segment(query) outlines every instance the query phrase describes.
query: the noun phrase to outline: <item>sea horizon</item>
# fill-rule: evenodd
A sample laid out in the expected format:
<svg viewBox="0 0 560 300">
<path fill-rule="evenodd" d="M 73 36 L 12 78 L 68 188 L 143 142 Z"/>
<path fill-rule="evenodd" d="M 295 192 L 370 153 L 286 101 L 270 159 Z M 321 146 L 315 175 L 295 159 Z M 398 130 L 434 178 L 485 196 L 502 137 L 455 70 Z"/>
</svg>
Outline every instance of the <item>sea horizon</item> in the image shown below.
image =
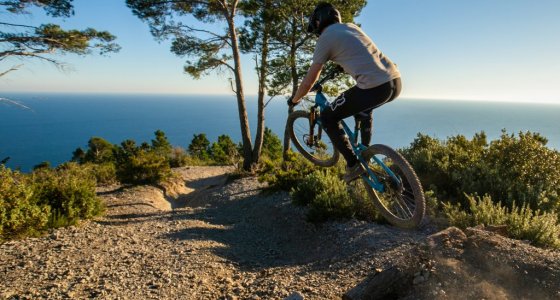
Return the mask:
<svg viewBox="0 0 560 300">
<path fill-rule="evenodd" d="M 234 95 L 119 94 L 112 93 L 5 93 L 1 96 L 20 103 L 32 109 L 24 109 L 11 105 L 0 105 L 0 159 L 11 157 L 6 166 L 28 171 L 37 164 L 47 160 L 54 166 L 71 159 L 72 153 L 78 147 L 86 148 L 88 139 L 97 135 L 116 145 L 126 139 L 134 139 L 138 144 L 152 140 L 155 130 L 163 130 L 173 145 L 186 148 L 194 134 L 205 133 L 212 143 L 220 134 L 227 134 L 235 141 L 240 141 L 240 128 L 237 111 L 237 103 Z M 393 102 L 376 109 L 374 113 L 374 143 L 382 143 L 397 148 L 408 146 L 420 132 L 441 140 L 461 133 L 470 139 L 476 132 L 485 131 L 489 141 L 500 137 L 503 128 L 509 133 L 524 131 L 538 132 L 549 140 L 548 147 L 560 149 L 560 134 L 554 125 L 560 112 L 560 105 L 536 105 L 524 102 L 514 102 L 399 98 Z M 282 136 L 287 114 L 287 109 L 283 96 L 276 96 L 267 107 L 265 125 L 278 135 Z M 246 98 L 252 136 L 254 140 L 256 118 L 256 95 L 247 95 Z"/>
<path fill-rule="evenodd" d="M 187 93 L 143 92 L 119 92 L 79 91 L 47 91 L 43 92 L 39 91 L 30 92 L 14 91 L 5 91 L 0 97 L 9 99 L 14 96 L 29 96 L 33 95 L 37 96 L 51 96 L 64 95 L 69 96 L 73 95 L 77 96 L 84 95 L 113 96 L 152 97 L 156 96 L 167 97 L 208 97 L 231 98 L 236 99 L 236 95 L 228 93 L 215 94 Z M 469 102 L 492 103 L 531 104 L 538 104 L 560 106 L 560 98 L 556 100 L 522 99 L 511 99 L 505 98 L 501 99 L 495 98 L 471 98 L 431 96 L 401 96 L 397 99 L 411 101 L 432 101 L 455 102 Z M 245 93 L 245 99 L 256 98 L 258 94 Z M 280 95 L 272 97 L 277 98 L 287 97 L 289 95 Z M 265 100 L 270 99 L 272 96 L 267 96 Z"/>
</svg>

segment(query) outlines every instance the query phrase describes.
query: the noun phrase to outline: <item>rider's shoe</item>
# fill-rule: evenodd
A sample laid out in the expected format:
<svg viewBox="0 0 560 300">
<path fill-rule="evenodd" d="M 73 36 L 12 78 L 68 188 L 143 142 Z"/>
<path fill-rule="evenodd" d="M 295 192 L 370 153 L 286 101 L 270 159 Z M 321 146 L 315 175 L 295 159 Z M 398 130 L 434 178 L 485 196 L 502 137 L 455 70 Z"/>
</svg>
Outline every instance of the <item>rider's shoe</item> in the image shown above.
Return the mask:
<svg viewBox="0 0 560 300">
<path fill-rule="evenodd" d="M 348 183 L 358 178 L 360 178 L 358 177 L 366 171 L 360 163 L 356 163 L 354 166 L 346 168 L 346 172 L 343 177 L 343 180 L 347 183 Z"/>
</svg>

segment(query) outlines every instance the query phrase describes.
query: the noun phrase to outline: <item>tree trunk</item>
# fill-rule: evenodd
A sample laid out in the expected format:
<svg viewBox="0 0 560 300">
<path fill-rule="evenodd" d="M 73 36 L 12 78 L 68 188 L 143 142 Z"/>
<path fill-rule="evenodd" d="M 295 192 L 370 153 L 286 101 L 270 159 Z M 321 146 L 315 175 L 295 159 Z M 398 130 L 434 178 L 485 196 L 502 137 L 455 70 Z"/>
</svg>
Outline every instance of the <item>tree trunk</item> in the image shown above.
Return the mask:
<svg viewBox="0 0 560 300">
<path fill-rule="evenodd" d="M 261 155 L 264 138 L 265 118 L 264 110 L 265 108 L 264 101 L 266 90 L 266 79 L 268 71 L 268 59 L 269 51 L 268 47 L 269 39 L 269 23 L 264 22 L 261 50 L 261 61 L 259 71 L 258 103 L 257 122 L 257 130 L 253 152 L 253 165 L 259 162 Z M 264 18 L 266 13 L 269 8 L 269 0 L 265 0 L 263 3 L 263 9 L 262 13 Z"/>
<path fill-rule="evenodd" d="M 297 49 L 296 47 L 297 31 L 298 29 L 295 20 L 292 20 L 292 29 L 291 27 L 292 32 L 291 39 L 290 52 L 289 57 L 292 81 L 292 92 L 291 96 L 293 97 L 297 91 L 298 85 L 298 78 L 296 62 L 296 53 Z M 290 133 L 289 133 L 287 124 L 286 122 L 286 126 L 284 136 L 283 158 L 285 162 L 287 159 L 287 153 L 291 146 L 290 141 Z M 289 107 L 288 115 L 293 112 L 293 107 Z"/>
<path fill-rule="evenodd" d="M 241 65 L 237 34 L 233 17 L 236 14 L 232 13 L 228 15 L 227 19 L 230 35 L 230 40 L 232 48 L 232 52 L 234 63 L 234 68 L 235 84 L 238 107 L 239 118 L 240 122 L 242 143 L 243 145 L 243 169 L 247 171 L 251 171 L 252 155 L 252 147 L 251 136 L 243 89 Z M 234 11 L 235 7 L 232 8 Z"/>
</svg>

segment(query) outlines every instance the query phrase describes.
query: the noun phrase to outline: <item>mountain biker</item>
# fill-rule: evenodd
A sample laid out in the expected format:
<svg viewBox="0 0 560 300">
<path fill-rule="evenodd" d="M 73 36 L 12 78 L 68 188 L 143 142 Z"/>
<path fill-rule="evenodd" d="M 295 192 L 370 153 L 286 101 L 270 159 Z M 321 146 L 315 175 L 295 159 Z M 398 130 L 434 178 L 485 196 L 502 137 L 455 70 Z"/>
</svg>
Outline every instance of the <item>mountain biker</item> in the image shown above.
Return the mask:
<svg viewBox="0 0 560 300">
<path fill-rule="evenodd" d="M 334 145 L 341 153 L 345 159 L 347 164 L 344 180 L 349 182 L 359 177 L 364 171 L 356 156 L 340 123 L 342 119 L 352 116 L 362 124 L 362 144 L 368 146 L 371 139 L 373 118 L 372 110 L 394 99 L 400 94 L 401 88 L 400 74 L 395 64 L 380 51 L 374 43 L 357 25 L 350 23 L 342 23 L 339 11 L 331 3 L 322 2 L 317 5 L 309 19 L 307 31 L 318 36 L 311 66 L 296 92 L 293 98 L 288 99 L 288 106 L 297 105 L 310 90 L 318 79 L 325 63 L 330 60 L 339 65 L 356 81 L 356 85 L 344 92 L 321 112 L 321 120 L 324 128 Z"/>
</svg>

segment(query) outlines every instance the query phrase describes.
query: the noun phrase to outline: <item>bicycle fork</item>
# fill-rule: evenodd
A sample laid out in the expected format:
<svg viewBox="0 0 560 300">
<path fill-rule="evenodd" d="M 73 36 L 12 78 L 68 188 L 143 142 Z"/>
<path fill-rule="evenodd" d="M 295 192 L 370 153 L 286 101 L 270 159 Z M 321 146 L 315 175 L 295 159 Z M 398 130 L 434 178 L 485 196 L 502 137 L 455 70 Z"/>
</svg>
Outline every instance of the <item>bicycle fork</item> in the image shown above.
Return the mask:
<svg viewBox="0 0 560 300">
<path fill-rule="evenodd" d="M 308 138 L 306 140 L 306 144 L 311 147 L 316 145 L 315 144 L 316 142 L 315 138 L 315 134 L 314 129 L 315 131 L 315 125 L 318 121 L 317 105 L 311 110 L 309 120 L 309 127 L 310 129 Z M 318 129 L 317 138 L 316 136 L 317 141 L 320 141 L 322 137 L 322 128 L 320 125 Z"/>
</svg>

